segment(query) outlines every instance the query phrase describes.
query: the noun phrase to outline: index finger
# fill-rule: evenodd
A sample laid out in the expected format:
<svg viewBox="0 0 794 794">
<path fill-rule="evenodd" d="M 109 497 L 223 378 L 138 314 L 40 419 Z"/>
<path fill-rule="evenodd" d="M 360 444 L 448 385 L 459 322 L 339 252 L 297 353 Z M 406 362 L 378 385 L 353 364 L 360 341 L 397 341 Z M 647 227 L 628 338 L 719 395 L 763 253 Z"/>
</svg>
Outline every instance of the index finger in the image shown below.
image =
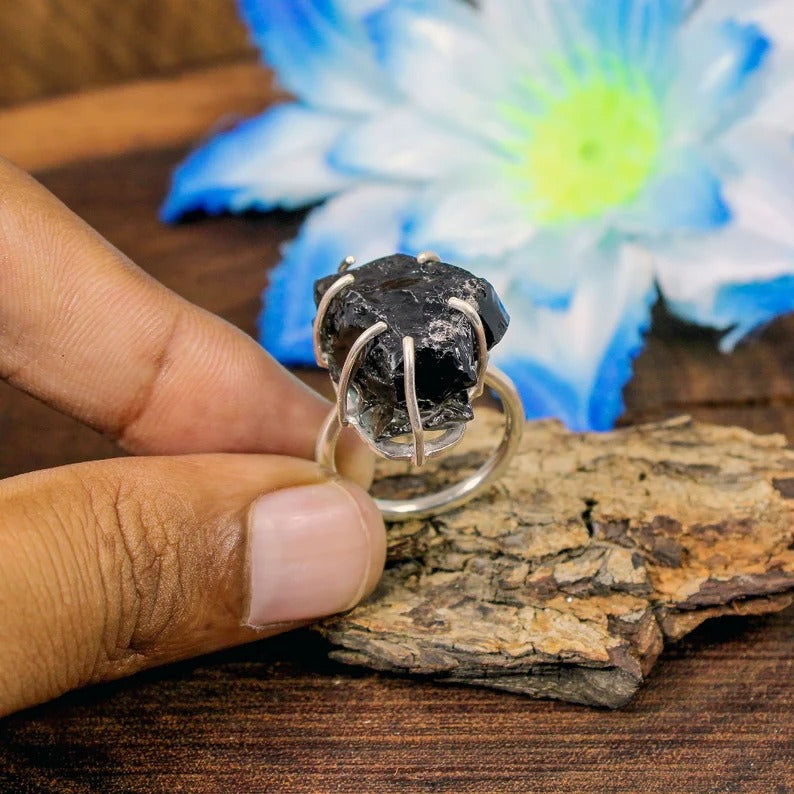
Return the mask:
<svg viewBox="0 0 794 794">
<path fill-rule="evenodd" d="M 192 305 L 148 276 L 30 177 L 0 158 L 0 377 L 105 433 L 135 453 L 166 454 L 212 451 L 265 452 L 312 458 L 317 431 L 330 405 L 273 360 L 253 339 L 221 319 Z M 369 456 L 349 438 L 340 461 L 346 473 L 366 482 L 370 471 Z"/>
</svg>

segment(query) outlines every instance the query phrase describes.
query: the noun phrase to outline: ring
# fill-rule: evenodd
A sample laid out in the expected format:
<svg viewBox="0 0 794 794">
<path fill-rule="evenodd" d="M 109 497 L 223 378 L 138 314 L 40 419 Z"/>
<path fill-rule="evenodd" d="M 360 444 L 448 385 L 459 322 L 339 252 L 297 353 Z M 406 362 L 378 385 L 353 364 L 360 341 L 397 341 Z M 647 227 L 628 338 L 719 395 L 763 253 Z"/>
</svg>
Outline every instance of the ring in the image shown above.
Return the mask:
<svg viewBox="0 0 794 794">
<path fill-rule="evenodd" d="M 418 467 L 461 442 L 467 424 L 473 417 L 472 402 L 488 387 L 498 395 L 504 416 L 503 438 L 489 458 L 469 477 L 435 492 L 409 499 L 375 500 L 385 519 L 395 521 L 426 517 L 457 508 L 483 491 L 503 474 L 520 444 L 524 423 L 523 404 L 510 378 L 488 362 L 489 351 L 505 334 L 510 319 L 490 283 L 460 268 L 442 262 L 434 252 L 424 252 L 415 257 L 395 253 L 348 271 L 356 261 L 347 256 L 336 273 L 315 282 L 316 317 L 313 326 L 314 355 L 318 365 L 329 370 L 337 398 L 318 435 L 315 461 L 335 471 L 335 448 L 342 429 L 350 424 L 377 455 L 390 460 L 408 460 Z"/>
</svg>

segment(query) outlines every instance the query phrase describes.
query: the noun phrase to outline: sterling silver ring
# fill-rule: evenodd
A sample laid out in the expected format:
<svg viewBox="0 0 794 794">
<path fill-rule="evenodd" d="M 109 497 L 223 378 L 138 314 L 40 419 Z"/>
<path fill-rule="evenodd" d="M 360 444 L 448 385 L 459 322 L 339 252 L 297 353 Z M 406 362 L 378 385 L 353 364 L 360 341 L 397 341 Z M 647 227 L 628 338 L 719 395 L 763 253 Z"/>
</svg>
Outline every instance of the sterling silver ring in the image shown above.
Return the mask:
<svg viewBox="0 0 794 794">
<path fill-rule="evenodd" d="M 315 455 L 317 462 L 335 471 L 335 448 L 342 429 L 350 425 L 376 454 L 389 460 L 407 460 L 418 466 L 452 448 L 463 438 L 467 422 L 473 418 L 471 404 L 488 386 L 499 398 L 504 416 L 504 433 L 496 449 L 477 470 L 452 486 L 410 499 L 375 500 L 386 521 L 398 521 L 430 516 L 456 508 L 478 495 L 501 477 L 519 447 L 524 424 L 523 405 L 510 378 L 488 362 L 489 349 L 504 335 L 509 319 L 491 284 L 462 269 L 443 263 L 435 253 L 424 252 L 415 257 L 399 254 L 379 259 L 350 271 L 356 260 L 347 256 L 335 274 L 315 283 L 317 311 L 313 327 L 314 353 L 318 366 L 329 369 L 336 393 L 336 404 L 329 413 L 318 436 Z"/>
</svg>

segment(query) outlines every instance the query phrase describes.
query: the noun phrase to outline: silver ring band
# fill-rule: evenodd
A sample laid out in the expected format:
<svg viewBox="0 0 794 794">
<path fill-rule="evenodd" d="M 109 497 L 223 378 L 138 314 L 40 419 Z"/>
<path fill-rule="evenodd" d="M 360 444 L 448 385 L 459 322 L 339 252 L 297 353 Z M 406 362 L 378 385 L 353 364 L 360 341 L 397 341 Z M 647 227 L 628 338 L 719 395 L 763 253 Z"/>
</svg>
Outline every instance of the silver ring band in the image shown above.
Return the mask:
<svg viewBox="0 0 794 794">
<path fill-rule="evenodd" d="M 502 439 L 492 455 L 472 474 L 459 482 L 438 491 L 410 499 L 387 500 L 383 499 L 375 500 L 385 519 L 392 522 L 426 517 L 451 510 L 467 502 L 486 489 L 503 474 L 520 445 L 524 424 L 524 414 L 522 402 L 511 380 L 493 365 L 488 365 L 484 375 L 484 385 L 490 387 L 500 399 L 505 420 Z M 317 442 L 315 456 L 318 463 L 336 472 L 335 449 L 342 427 L 339 420 L 339 410 L 335 405 L 329 413 L 320 431 Z"/>
</svg>

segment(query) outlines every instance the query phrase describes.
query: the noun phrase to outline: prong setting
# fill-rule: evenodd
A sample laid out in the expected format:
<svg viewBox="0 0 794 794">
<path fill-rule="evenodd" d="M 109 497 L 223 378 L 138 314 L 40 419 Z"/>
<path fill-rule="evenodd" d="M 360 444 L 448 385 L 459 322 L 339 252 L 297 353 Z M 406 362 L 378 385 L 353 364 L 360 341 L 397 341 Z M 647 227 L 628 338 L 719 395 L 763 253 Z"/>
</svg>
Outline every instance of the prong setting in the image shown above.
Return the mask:
<svg viewBox="0 0 794 794">
<path fill-rule="evenodd" d="M 358 337 L 351 347 L 342 368 L 337 386 L 337 415 L 340 426 L 344 427 L 349 424 L 347 405 L 348 401 L 348 393 L 351 381 L 360 362 L 359 360 L 369 342 L 388 329 L 386 322 L 380 321 L 367 329 Z"/>
<path fill-rule="evenodd" d="M 488 365 L 488 352 L 487 341 L 483 324 L 478 312 L 473 306 L 466 301 L 456 297 L 452 297 L 447 301 L 450 308 L 461 312 L 471 324 L 474 330 L 478 346 L 478 370 L 477 381 L 470 393 L 472 400 L 482 395 L 484 388 L 485 375 Z"/>
<path fill-rule="evenodd" d="M 403 337 L 404 396 L 411 426 L 412 444 L 392 439 L 374 440 L 361 426 L 357 413 L 349 411 L 348 406 L 351 385 L 356 372 L 366 354 L 367 345 L 390 328 L 385 321 L 379 321 L 362 332 L 350 348 L 343 364 L 338 381 L 334 384 L 336 391 L 336 404 L 333 412 L 336 423 L 341 428 L 351 425 L 355 426 L 361 438 L 374 452 L 387 459 L 394 460 L 410 460 L 417 466 L 422 466 L 428 459 L 433 458 L 456 445 L 463 437 L 466 423 L 458 423 L 448 428 L 440 435 L 430 440 L 426 439 L 416 392 L 416 366 L 415 343 L 412 337 Z M 336 287 L 337 281 L 331 287 Z"/>
<path fill-rule="evenodd" d="M 352 273 L 348 273 L 341 276 L 331 285 L 323 295 L 319 303 L 313 325 L 313 348 L 315 359 L 317 366 L 327 369 L 328 364 L 322 351 L 321 338 L 321 332 L 325 317 L 331 302 L 338 295 L 348 286 L 354 282 L 355 278 Z"/>
<path fill-rule="evenodd" d="M 433 251 L 423 251 L 416 257 L 398 253 L 348 270 L 356 260 L 346 256 L 335 273 L 316 281 L 317 313 L 313 327 L 313 348 L 318 365 L 330 370 L 336 393 L 332 423 L 339 431 L 350 425 L 376 454 L 386 459 L 412 462 L 418 466 L 454 447 L 462 439 L 471 413 L 471 404 L 488 382 L 488 345 L 500 341 L 509 321 L 490 283 L 444 262 Z M 326 441 L 322 442 L 324 461 L 338 434 L 328 428 Z M 461 364 L 471 376 L 470 385 L 460 381 Z M 446 367 L 453 360 L 456 367 Z"/>
<path fill-rule="evenodd" d="M 435 252 L 431 250 L 425 250 L 416 255 L 416 259 L 419 264 L 424 264 L 428 262 L 441 262 L 439 255 Z"/>
<path fill-rule="evenodd" d="M 355 264 L 356 260 L 355 256 L 349 255 L 343 259 L 338 268 L 338 273 L 343 274 L 351 267 Z"/>
<path fill-rule="evenodd" d="M 403 349 L 404 387 L 405 400 L 412 430 L 413 440 L 413 451 L 412 462 L 417 466 L 424 465 L 425 457 L 424 431 L 416 391 L 416 377 L 415 346 L 413 337 L 407 336 L 402 339 Z"/>
</svg>

